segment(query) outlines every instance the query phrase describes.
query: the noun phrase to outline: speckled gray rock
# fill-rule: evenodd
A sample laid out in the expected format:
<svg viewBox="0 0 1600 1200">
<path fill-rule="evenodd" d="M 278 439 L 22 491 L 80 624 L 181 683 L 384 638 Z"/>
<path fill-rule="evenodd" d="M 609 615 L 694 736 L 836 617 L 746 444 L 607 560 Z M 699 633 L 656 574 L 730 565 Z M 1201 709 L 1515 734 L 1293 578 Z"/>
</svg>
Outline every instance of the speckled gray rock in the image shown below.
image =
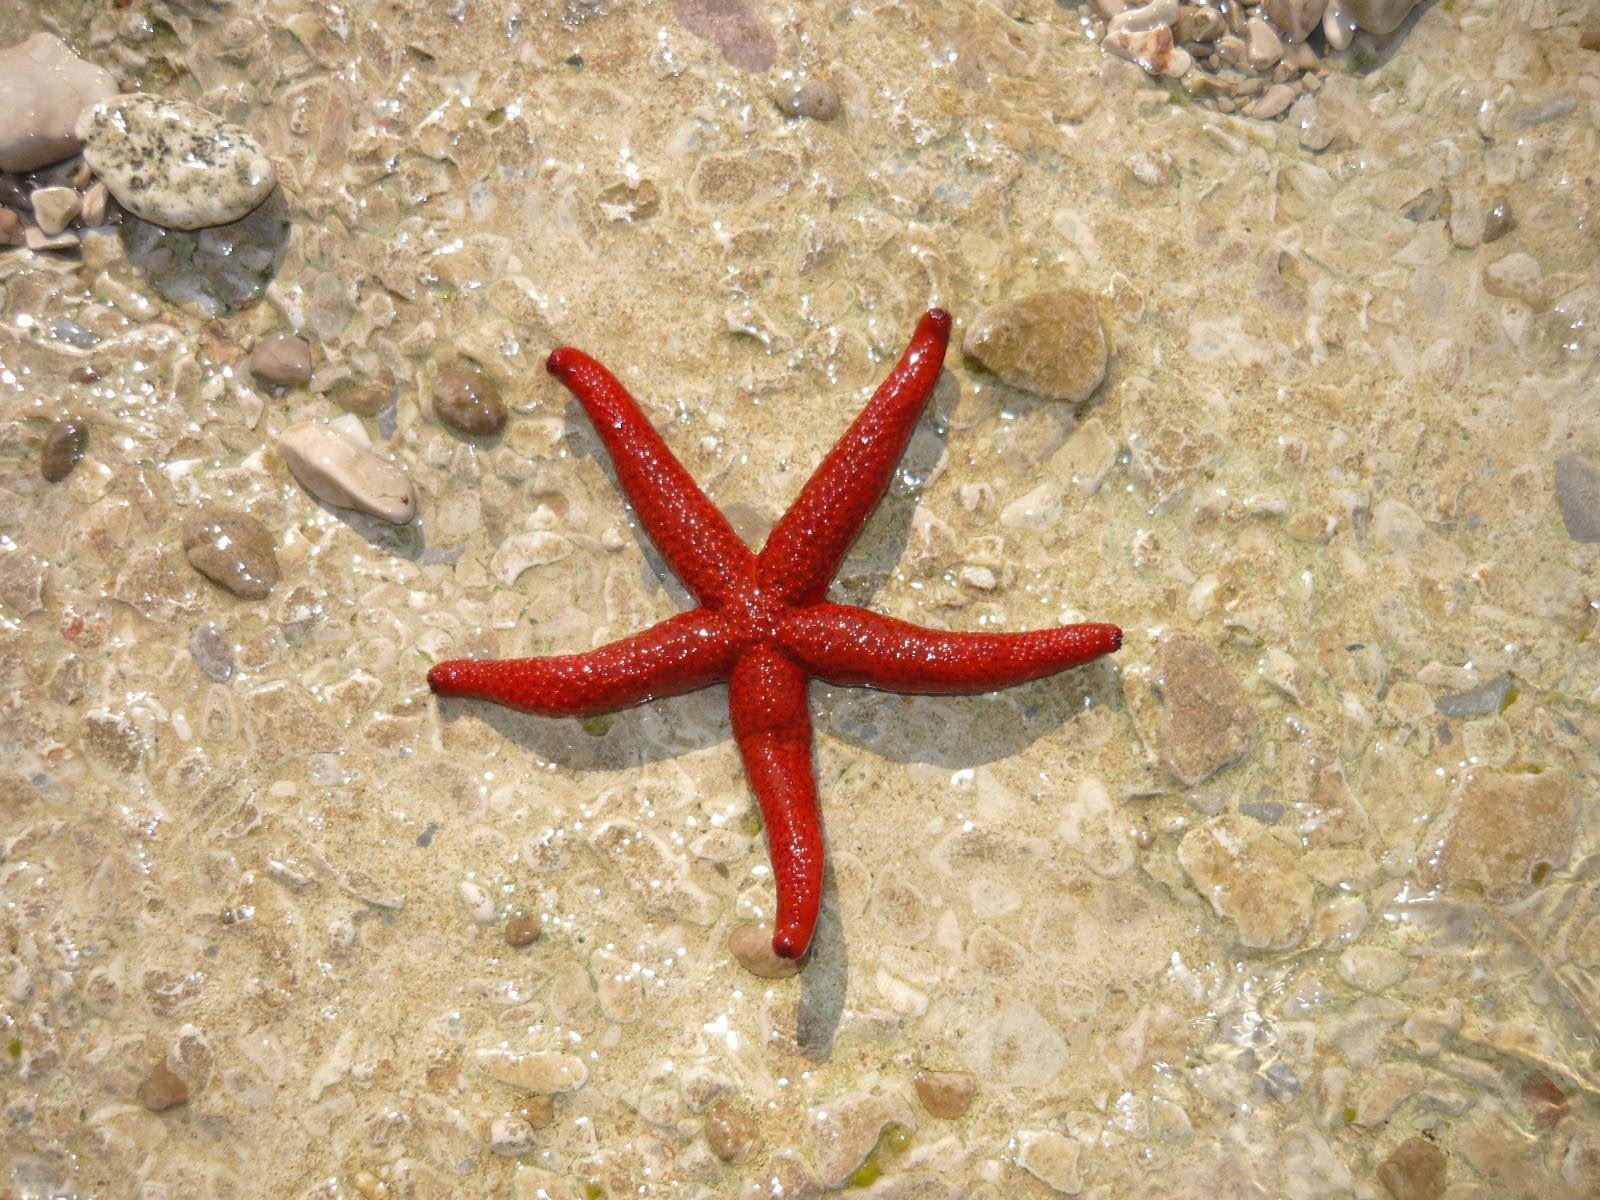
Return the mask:
<svg viewBox="0 0 1600 1200">
<path fill-rule="evenodd" d="M 1087 399 L 1101 383 L 1106 372 L 1107 348 L 1103 325 L 1094 296 L 1079 288 L 1031 294 L 984 309 L 967 329 L 962 342 L 963 353 L 1009 385 L 1048 398 L 1077 403 Z"/>
<path fill-rule="evenodd" d="M 278 580 L 279 572 L 272 535 L 260 521 L 244 513 L 217 506 L 208 506 L 190 517 L 184 524 L 182 536 L 186 556 L 193 567 L 212 581 L 244 599 L 264 599 Z"/>
<path fill-rule="evenodd" d="M 192 104 L 147 93 L 133 93 L 94 105 L 82 114 L 76 128 L 87 162 L 121 206 L 140 218 L 168 228 L 194 229 L 234 222 L 256 208 L 276 186 L 276 169 L 260 145 L 241 127 L 225 122 Z"/>
<path fill-rule="evenodd" d="M 279 451 L 294 477 L 316 498 L 334 506 L 355 509 L 394 524 L 406 524 L 417 515 L 417 498 L 411 482 L 400 470 L 342 435 L 326 421 L 306 420 L 287 427 L 276 437 Z"/>
<path fill-rule="evenodd" d="M 1498 712 L 1510 692 L 1512 679 L 1509 673 L 1501 673 L 1476 687 L 1440 697 L 1436 702 L 1437 711 L 1446 717 L 1461 718 L 1483 716 Z"/>
<path fill-rule="evenodd" d="M 109 72 L 76 56 L 64 42 L 50 33 L 37 33 L 23 42 L 0 51 L 0 170 L 21 172 L 34 170 L 74 155 L 81 146 L 75 126 L 84 108 L 117 94 L 117 82 Z"/>
<path fill-rule="evenodd" d="M 1555 472 L 1555 489 L 1561 513 L 1568 535 L 1575 541 L 1585 543 L 1600 542 L 1600 473 L 1590 461 L 1577 452 L 1569 452 L 1558 460 Z"/>
</svg>

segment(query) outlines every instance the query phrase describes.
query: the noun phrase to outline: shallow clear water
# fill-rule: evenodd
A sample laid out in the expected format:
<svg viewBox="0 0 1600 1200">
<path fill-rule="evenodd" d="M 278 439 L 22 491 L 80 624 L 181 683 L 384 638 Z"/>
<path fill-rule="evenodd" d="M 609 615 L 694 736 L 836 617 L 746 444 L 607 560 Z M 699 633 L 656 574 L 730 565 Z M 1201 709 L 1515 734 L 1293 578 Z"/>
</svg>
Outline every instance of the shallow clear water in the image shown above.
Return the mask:
<svg viewBox="0 0 1600 1200">
<path fill-rule="evenodd" d="M 131 220 L 69 255 L 0 249 L 0 973 L 0 1190 L 19 1196 L 795 1197 L 838 1183 L 871 1197 L 1374 1196 L 1441 1183 L 1450 1198 L 1600 1195 L 1600 896 L 1596 893 L 1597 552 L 1569 531 L 1600 503 L 1575 475 L 1564 520 L 1556 463 L 1600 454 L 1594 411 L 1600 53 L 1580 47 L 1592 5 L 1463 1 L 1428 8 L 1390 44 L 1331 59 L 1314 107 L 1275 123 L 1216 112 L 1093 45 L 1082 13 L 1050 3 L 782 5 L 740 19 L 733 4 L 175 4 L 106 11 L 28 0 L 0 15 L 0 45 L 52 26 L 124 83 L 191 99 L 250 128 L 278 161 L 282 192 L 236 228 L 178 235 Z M 953 345 L 931 410 L 834 594 L 916 622 L 964 630 L 1114 620 L 1128 631 L 1116 659 L 987 698 L 917 699 L 813 686 L 831 877 L 816 953 L 798 978 L 757 979 L 729 954 L 732 929 L 772 918 L 771 877 L 718 689 L 579 724 L 433 700 L 423 676 L 442 657 L 578 651 L 672 614 L 686 597 L 633 526 L 587 425 L 541 363 L 554 344 L 577 344 L 613 366 L 741 533 L 758 543 L 933 303 L 967 326 L 990 305 L 1065 286 L 1094 293 L 1112 350 L 1105 382 L 1080 406 L 1006 387 Z M 417 485 L 422 517 L 403 529 L 316 504 L 286 471 L 271 436 L 370 383 L 386 391 L 364 431 Z M 281 575 L 267 600 L 238 600 L 189 568 L 180 528 L 204 502 L 247 510 L 273 533 Z M 496 379 L 512 412 L 501 438 L 471 444 L 434 420 L 432 380 L 465 360 Z M 244 365 L 258 337 L 291 326 L 313 340 L 310 387 L 263 390 Z M 63 413 L 87 422 L 88 455 L 62 483 L 40 477 L 40 441 Z M 797 75 L 825 77 L 841 100 L 832 119 L 787 118 L 771 97 Z M 918 1070 L 968 1072 L 976 1090 L 964 1116 L 936 1117 L 912 1084 Z M 565 1076 L 550 1110 L 511 1083 L 501 1050 Z M 527 1154 L 491 1150 L 491 1125 L 522 1112 L 536 1127 Z M 153 1112 L 149 1079 L 164 1062 L 187 1102 Z M 503 922 L 516 909 L 541 916 L 543 937 L 513 948 Z"/>
</svg>

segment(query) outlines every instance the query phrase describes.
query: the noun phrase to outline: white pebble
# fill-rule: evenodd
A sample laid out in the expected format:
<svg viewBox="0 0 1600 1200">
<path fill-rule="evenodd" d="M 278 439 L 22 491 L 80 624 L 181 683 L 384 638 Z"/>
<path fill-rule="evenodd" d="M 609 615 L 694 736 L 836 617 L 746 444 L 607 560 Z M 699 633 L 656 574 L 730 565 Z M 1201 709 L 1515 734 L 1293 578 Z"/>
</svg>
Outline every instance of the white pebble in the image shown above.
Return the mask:
<svg viewBox="0 0 1600 1200">
<path fill-rule="evenodd" d="M 277 448 L 293 475 L 314 497 L 336 507 L 351 508 L 400 526 L 415 518 L 418 506 L 415 490 L 407 477 L 396 467 L 348 439 L 327 421 L 312 419 L 286 427 L 277 437 Z"/>
<path fill-rule="evenodd" d="M 1382 947 L 1365 945 L 1353 945 L 1346 948 L 1339 957 L 1337 967 L 1341 979 L 1351 986 L 1368 993 L 1381 992 L 1397 983 L 1409 973 L 1409 964 L 1404 956 L 1393 950 Z"/>
<path fill-rule="evenodd" d="M 485 889 L 474 881 L 464 880 L 458 884 L 459 894 L 472 919 L 479 924 L 491 924 L 495 919 L 495 904 L 493 899 Z"/>
<path fill-rule="evenodd" d="M 527 1121 L 512 1117 L 500 1117 L 491 1122 L 489 1133 L 489 1143 L 492 1153 L 508 1156 L 519 1156 L 531 1152 L 535 1147 L 535 1136 L 533 1128 Z"/>
</svg>

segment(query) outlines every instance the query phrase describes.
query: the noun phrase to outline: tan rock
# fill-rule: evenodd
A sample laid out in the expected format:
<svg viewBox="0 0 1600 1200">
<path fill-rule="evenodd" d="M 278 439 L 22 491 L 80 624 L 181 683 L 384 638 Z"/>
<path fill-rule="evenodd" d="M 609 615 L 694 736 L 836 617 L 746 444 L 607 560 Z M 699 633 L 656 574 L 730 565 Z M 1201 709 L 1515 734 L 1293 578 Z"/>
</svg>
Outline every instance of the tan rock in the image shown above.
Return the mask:
<svg viewBox="0 0 1600 1200">
<path fill-rule="evenodd" d="M 1313 884 L 1301 870 L 1292 852 L 1272 836 L 1266 826 L 1242 814 L 1226 813 L 1187 833 L 1178 850 L 1179 860 L 1196 890 L 1210 902 L 1217 915 L 1234 922 L 1240 944 L 1250 949 L 1279 950 L 1298 944 L 1311 923 Z"/>
<path fill-rule="evenodd" d="M 1418 853 L 1422 876 L 1427 883 L 1454 886 L 1470 882 L 1478 884 L 1492 899 L 1509 900 L 1529 892 L 1550 870 L 1565 866 L 1570 856 L 1576 820 L 1576 807 L 1571 776 L 1557 769 L 1537 774 L 1509 774 L 1497 771 L 1480 771 L 1467 781 L 1454 803 L 1431 829 Z"/>
<path fill-rule="evenodd" d="M 410 480 L 396 467 L 343 436 L 326 421 L 308 420 L 287 427 L 277 436 L 277 448 L 291 472 L 309 493 L 332 506 L 356 509 L 397 525 L 409 523 L 417 513 L 417 498 Z"/>
<path fill-rule="evenodd" d="M 955 1120 L 964 1115 L 970 1107 L 975 1094 L 975 1079 L 968 1071 L 935 1071 L 923 1069 L 917 1072 L 913 1078 L 913 1085 L 924 1108 L 930 1115 L 943 1120 Z"/>
<path fill-rule="evenodd" d="M 967 329 L 961 346 L 965 355 L 1009 385 L 1045 398 L 1079 403 L 1089 398 L 1104 379 L 1107 361 L 1107 343 L 1095 297 L 1079 288 L 1033 294 L 984 309 Z"/>
<path fill-rule="evenodd" d="M 312 352 L 309 340 L 286 331 L 279 331 L 262 338 L 252 350 L 248 365 L 252 376 L 260 382 L 269 386 L 296 386 L 306 383 L 312 376 Z"/>
<path fill-rule="evenodd" d="M 53 236 L 62 233 L 78 215 L 82 207 L 82 198 L 75 188 L 56 186 L 36 188 L 30 196 L 35 219 L 42 231 Z"/>
<path fill-rule="evenodd" d="M 832 1189 L 841 1187 L 873 1151 L 883 1130 L 891 1124 L 914 1130 L 918 1124 L 911 1108 L 901 1096 L 858 1093 L 847 1094 L 810 1112 L 807 1124 L 815 1162 L 825 1187 Z"/>
<path fill-rule="evenodd" d="M 1159 649 L 1154 684 L 1162 703 L 1162 716 L 1158 732 L 1159 753 L 1163 763 L 1176 781 L 1193 787 L 1243 757 L 1254 741 L 1257 725 L 1255 713 L 1222 658 L 1209 643 L 1194 635 L 1180 634 L 1164 639 Z"/>
<path fill-rule="evenodd" d="M 67 44 L 52 34 L 40 32 L 0 52 L 0 171 L 28 172 L 75 155 L 81 144 L 74 128 L 82 111 L 96 102 L 117 95 L 116 79 L 107 71 L 76 56 Z"/>
<path fill-rule="evenodd" d="M 551 1094 L 574 1091 L 584 1086 L 588 1076 L 587 1068 L 578 1057 L 554 1051 L 518 1052 L 501 1048 L 484 1048 L 474 1054 L 474 1065 L 481 1071 L 497 1081 L 522 1090 L 542 1094 Z"/>
<path fill-rule="evenodd" d="M 1303 42 L 1320 24 L 1327 6 L 1327 0 L 1264 0 L 1262 9 L 1284 41 L 1292 44 Z"/>
<path fill-rule="evenodd" d="M 1377 1169 L 1378 1180 L 1395 1200 L 1440 1200 L 1444 1192 L 1447 1162 L 1445 1154 L 1431 1140 L 1414 1135 L 1400 1142 Z"/>
<path fill-rule="evenodd" d="M 1386 35 L 1397 30 L 1420 0 L 1341 0 L 1343 10 L 1357 27 L 1378 35 Z"/>
<path fill-rule="evenodd" d="M 791 977 L 803 968 L 805 960 L 780 958 L 772 949 L 772 930 L 766 926 L 758 923 L 745 923 L 735 928 L 729 937 L 729 950 L 744 969 L 761 978 L 776 979 Z"/>
</svg>

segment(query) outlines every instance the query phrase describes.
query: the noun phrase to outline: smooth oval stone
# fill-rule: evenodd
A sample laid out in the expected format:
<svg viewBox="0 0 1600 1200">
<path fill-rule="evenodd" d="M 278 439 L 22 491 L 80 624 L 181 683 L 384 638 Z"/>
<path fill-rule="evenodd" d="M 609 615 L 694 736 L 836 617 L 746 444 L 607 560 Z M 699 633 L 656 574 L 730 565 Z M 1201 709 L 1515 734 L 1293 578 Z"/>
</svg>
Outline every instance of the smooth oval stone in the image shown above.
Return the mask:
<svg viewBox="0 0 1600 1200">
<path fill-rule="evenodd" d="M 40 32 L 0 52 L 0 171 L 29 172 L 69 157 L 81 148 L 75 128 L 83 109 L 118 93 L 115 78 L 107 71 L 76 56 L 67 44 L 52 34 Z"/>
<path fill-rule="evenodd" d="M 297 480 L 311 495 L 333 506 L 354 509 L 400 526 L 414 519 L 418 505 L 413 485 L 403 472 L 347 439 L 326 421 L 312 419 L 286 427 L 276 439 L 279 452 Z"/>
<path fill-rule="evenodd" d="M 495 383 L 482 372 L 455 366 L 443 372 L 435 382 L 432 391 L 434 412 L 440 421 L 448 427 L 469 435 L 488 436 L 499 432 L 506 423 L 506 409 Z"/>
<path fill-rule="evenodd" d="M 224 121 L 192 104 L 147 93 L 132 93 L 95 104 L 81 115 L 75 132 L 83 143 L 85 159 L 119 204 L 139 218 L 172 229 L 195 229 L 237 221 L 262 203 L 277 183 L 276 170 L 261 146 L 241 127 Z"/>
<path fill-rule="evenodd" d="M 84 455 L 87 444 L 87 426 L 79 419 L 68 417 L 56 421 L 47 435 L 41 451 L 41 473 L 46 481 L 54 483 L 65 479 L 75 468 Z"/>
<path fill-rule="evenodd" d="M 194 569 L 243 599 L 262 599 L 268 595 L 279 577 L 273 536 L 261 522 L 246 514 L 218 506 L 208 506 L 189 518 L 183 526 L 182 537 L 186 557 Z"/>
<path fill-rule="evenodd" d="M 312 362 L 311 345 L 307 339 L 285 331 L 278 331 L 258 341 L 252 351 L 249 362 L 250 371 L 257 380 L 270 386 L 292 386 L 306 383 L 312 376 Z"/>
<path fill-rule="evenodd" d="M 1033 294 L 984 309 L 967 329 L 962 345 L 963 353 L 1009 385 L 1042 397 L 1078 403 L 1087 399 L 1104 380 L 1108 349 L 1095 297 L 1079 288 Z"/>
<path fill-rule="evenodd" d="M 838 115 L 840 108 L 840 99 L 836 90 L 824 80 L 812 76 L 783 85 L 775 95 L 775 101 L 779 109 L 788 116 L 827 121 Z"/>
</svg>

